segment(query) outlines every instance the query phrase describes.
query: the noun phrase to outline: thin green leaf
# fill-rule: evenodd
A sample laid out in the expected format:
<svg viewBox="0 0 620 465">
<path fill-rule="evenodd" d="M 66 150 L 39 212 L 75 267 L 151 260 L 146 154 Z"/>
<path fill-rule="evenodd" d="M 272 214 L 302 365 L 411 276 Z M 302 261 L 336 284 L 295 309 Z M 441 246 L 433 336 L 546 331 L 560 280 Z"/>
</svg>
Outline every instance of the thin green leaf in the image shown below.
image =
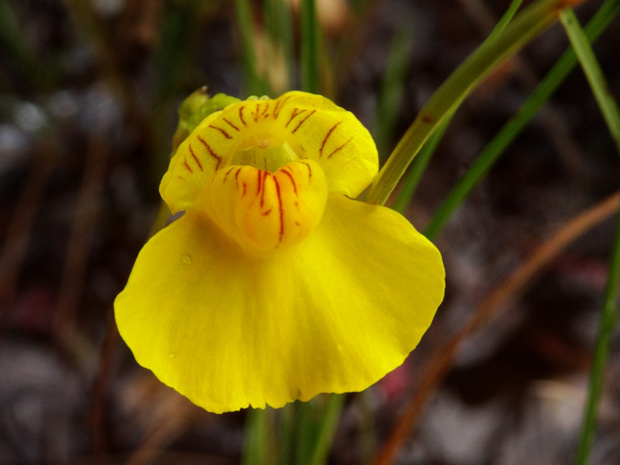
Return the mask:
<svg viewBox="0 0 620 465">
<path fill-rule="evenodd" d="M 303 91 L 314 93 L 320 93 L 319 54 L 319 46 L 320 32 L 316 10 L 315 0 L 302 0 L 301 6 L 301 86 Z"/>
<path fill-rule="evenodd" d="M 433 155 L 453 117 L 457 109 L 454 109 L 444 120 L 431 135 L 429 139 L 424 145 L 407 174 L 401 188 L 391 208 L 403 214 L 406 207 L 410 202 L 421 179 Z M 523 0 L 513 0 L 510 6 L 498 22 L 489 36 L 484 43 L 487 43 L 495 38 L 498 34 L 502 32 L 516 13 Z"/>
<path fill-rule="evenodd" d="M 267 0 L 265 4 L 265 15 L 268 35 L 274 46 L 274 50 L 281 53 L 284 60 L 286 72 L 286 81 L 284 85 L 285 89 L 290 89 L 292 76 L 294 75 L 294 61 L 292 15 L 288 4 L 283 0 Z"/>
<path fill-rule="evenodd" d="M 415 191 L 437 147 L 442 139 L 444 134 L 452 119 L 451 117 L 444 120 L 435 131 L 424 145 L 421 150 L 415 161 L 409 170 L 391 208 L 402 214 L 413 197 Z"/>
<path fill-rule="evenodd" d="M 297 417 L 295 444 L 294 463 L 297 465 L 309 465 L 310 459 L 314 445 L 316 441 L 316 418 L 315 420 L 317 406 L 315 405 L 318 399 L 313 399 L 307 402 L 296 402 L 297 412 L 296 419 Z"/>
<path fill-rule="evenodd" d="M 269 465 L 268 449 L 269 438 L 268 411 L 264 409 L 248 409 L 246 419 L 245 438 L 243 452 L 242 465 Z"/>
<path fill-rule="evenodd" d="M 235 0 L 235 10 L 238 27 L 241 37 L 242 56 L 244 80 L 247 94 L 260 96 L 268 93 L 267 87 L 257 70 L 255 49 L 253 44 L 254 28 L 251 15 L 250 6 L 248 0 Z"/>
<path fill-rule="evenodd" d="M 512 1 L 505 13 L 502 16 L 489 35 L 484 42 L 493 40 L 499 33 L 501 33 L 508 24 L 513 18 L 522 4 L 523 0 L 512 0 Z"/>
<path fill-rule="evenodd" d="M 463 177 L 459 181 L 435 213 L 424 233 L 428 238 L 433 239 L 443 227 L 451 215 L 489 170 L 507 148 L 540 109 L 545 104 L 576 65 L 578 61 L 572 47 L 565 52 L 515 115 L 486 146 Z M 586 27 L 586 35 L 590 41 L 594 41 L 605 29 L 620 9 L 620 0 L 607 0 L 600 8 Z"/>
<path fill-rule="evenodd" d="M 384 204 L 409 165 L 429 137 L 446 116 L 460 105 L 464 98 L 494 69 L 507 58 L 513 55 L 557 19 L 560 8 L 580 3 L 584 0 L 539 0 L 526 9 L 493 40 L 482 45 L 460 66 L 432 96 L 399 143 L 371 187 L 366 200 L 371 203 Z"/>
<path fill-rule="evenodd" d="M 413 32 L 410 25 L 406 24 L 397 30 L 391 43 L 389 55 L 378 103 L 374 125 L 374 134 L 379 154 L 385 156 L 392 133 L 400 105 L 402 101 L 404 82 L 410 62 L 410 58 L 413 45 Z"/>
<path fill-rule="evenodd" d="M 596 424 L 597 411 L 602 390 L 606 364 L 609 354 L 611 340 L 617 323 L 618 313 L 617 301 L 618 295 L 618 287 L 620 280 L 620 215 L 619 213 L 608 275 L 603 306 L 600 317 L 598 331 L 596 347 L 591 372 L 588 396 L 575 463 L 577 465 L 583 465 L 587 463 L 593 440 Z"/>
<path fill-rule="evenodd" d="M 311 460 L 309 465 L 323 465 L 327 457 L 339 419 L 345 397 L 345 394 L 329 394 L 329 398 L 323 412 Z"/>
<path fill-rule="evenodd" d="M 606 364 L 609 356 L 611 339 L 614 333 L 618 317 L 617 299 L 620 276 L 620 216 L 619 214 L 602 310 L 600 316 L 596 347 L 590 377 L 588 397 L 584 414 L 575 463 L 579 465 L 587 464 L 596 428 L 597 412 L 603 385 Z M 568 9 L 560 13 L 560 18 L 588 80 L 612 136 L 620 154 L 620 114 L 616 101 L 610 93 L 607 83 L 585 34 L 572 10 Z"/>
<path fill-rule="evenodd" d="M 293 406 L 297 409 L 296 416 L 296 426 L 294 461 L 290 462 L 296 465 L 320 465 L 324 463 L 332 443 L 333 437 L 340 415 L 345 395 L 335 394 L 316 397 L 308 402 L 296 402 Z"/>
<path fill-rule="evenodd" d="M 293 442 L 294 438 L 295 424 L 294 412 L 297 410 L 295 404 L 289 404 L 277 411 L 277 436 L 278 440 L 277 461 L 277 465 L 290 465 L 292 461 Z"/>
<path fill-rule="evenodd" d="M 577 19 L 572 9 L 565 9 L 560 14 L 560 18 L 583 69 L 615 143 L 619 154 L 620 154 L 620 113 L 617 103 L 610 91 L 606 80 L 593 52 L 588 40 Z"/>
<path fill-rule="evenodd" d="M 184 84 L 183 80 L 192 72 L 192 66 L 193 54 L 203 21 L 208 16 L 215 12 L 217 5 L 211 2 L 204 2 L 200 0 L 178 0 L 176 2 L 165 2 L 160 25 L 160 39 L 154 51 L 155 81 L 153 100 L 154 105 L 177 96 L 180 87 Z"/>
</svg>

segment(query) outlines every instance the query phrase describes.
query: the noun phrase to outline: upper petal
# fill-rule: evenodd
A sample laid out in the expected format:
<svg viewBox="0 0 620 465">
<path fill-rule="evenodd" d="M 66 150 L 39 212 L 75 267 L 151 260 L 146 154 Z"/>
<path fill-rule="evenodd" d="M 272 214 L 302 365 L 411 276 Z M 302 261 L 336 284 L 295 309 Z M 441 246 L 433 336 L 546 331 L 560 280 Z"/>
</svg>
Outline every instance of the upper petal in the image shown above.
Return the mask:
<svg viewBox="0 0 620 465">
<path fill-rule="evenodd" d="M 173 212 L 190 209 L 196 206 L 207 182 L 217 170 L 227 166 L 237 151 L 251 146 L 266 147 L 287 142 L 300 159 L 311 159 L 320 165 L 324 172 L 330 191 L 342 193 L 350 197 L 356 197 L 367 187 L 378 172 L 378 156 L 376 147 L 369 133 L 353 114 L 339 107 L 324 97 L 302 92 L 289 92 L 274 100 L 248 100 L 233 104 L 205 118 L 178 148 L 160 185 L 160 193 Z"/>
<path fill-rule="evenodd" d="M 179 146 L 176 152 L 171 159 L 168 169 L 164 175 L 160 184 L 160 195 L 173 213 L 190 209 L 197 206 L 204 188 L 216 171 L 227 164 L 234 138 L 226 131 L 222 132 L 218 131 L 217 121 L 221 112 L 215 112 L 208 116 Z"/>
<path fill-rule="evenodd" d="M 293 90 L 273 101 L 278 103 L 278 118 L 284 133 L 288 133 L 287 142 L 303 157 L 315 160 L 324 170 L 331 192 L 338 192 L 355 198 L 372 182 L 378 171 L 378 155 L 375 143 L 367 130 L 354 115 L 322 96 Z"/>
<path fill-rule="evenodd" d="M 164 382 L 207 410 L 221 412 L 247 407 L 279 406 L 296 399 L 307 400 L 321 392 L 361 391 L 399 365 L 418 342 L 430 323 L 443 296 L 444 272 L 439 252 L 401 216 L 387 208 L 363 204 L 333 193 L 328 200 L 322 221 L 306 240 L 295 246 L 264 256 L 250 256 L 207 218 L 190 212 L 153 237 L 139 255 L 126 288 L 116 299 L 115 308 L 119 331 L 134 353 L 138 362 L 151 370 Z"/>
</svg>

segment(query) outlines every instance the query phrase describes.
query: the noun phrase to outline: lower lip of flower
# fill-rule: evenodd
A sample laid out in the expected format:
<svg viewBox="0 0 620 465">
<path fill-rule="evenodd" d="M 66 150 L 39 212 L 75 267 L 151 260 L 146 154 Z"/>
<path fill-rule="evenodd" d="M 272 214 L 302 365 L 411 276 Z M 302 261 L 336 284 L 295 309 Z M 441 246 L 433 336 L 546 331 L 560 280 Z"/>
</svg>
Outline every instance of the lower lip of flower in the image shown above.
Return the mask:
<svg viewBox="0 0 620 465">
<path fill-rule="evenodd" d="M 285 141 L 274 147 L 269 139 L 262 135 L 256 142 L 267 141 L 265 149 L 259 144 L 237 150 L 230 160 L 230 164 L 215 173 L 203 195 L 203 204 L 208 215 L 230 236 L 246 249 L 264 251 L 284 248 L 298 243 L 307 237 L 321 220 L 328 194 L 326 179 L 322 169 L 317 163 L 307 159 L 300 159 Z"/>
</svg>

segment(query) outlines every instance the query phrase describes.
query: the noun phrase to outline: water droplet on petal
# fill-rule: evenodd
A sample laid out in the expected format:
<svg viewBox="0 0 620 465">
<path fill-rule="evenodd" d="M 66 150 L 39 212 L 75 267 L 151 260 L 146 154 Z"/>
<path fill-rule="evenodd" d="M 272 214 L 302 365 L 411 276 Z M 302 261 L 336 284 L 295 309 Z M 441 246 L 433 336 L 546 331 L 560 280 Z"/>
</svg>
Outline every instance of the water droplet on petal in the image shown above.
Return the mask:
<svg viewBox="0 0 620 465">
<path fill-rule="evenodd" d="M 187 254 L 183 254 L 181 258 L 182 262 L 187 265 L 191 264 L 193 260 L 193 258 L 191 255 Z"/>
<path fill-rule="evenodd" d="M 170 353 L 169 356 L 171 358 L 175 358 L 176 356 L 176 354 L 174 353 Z"/>
</svg>

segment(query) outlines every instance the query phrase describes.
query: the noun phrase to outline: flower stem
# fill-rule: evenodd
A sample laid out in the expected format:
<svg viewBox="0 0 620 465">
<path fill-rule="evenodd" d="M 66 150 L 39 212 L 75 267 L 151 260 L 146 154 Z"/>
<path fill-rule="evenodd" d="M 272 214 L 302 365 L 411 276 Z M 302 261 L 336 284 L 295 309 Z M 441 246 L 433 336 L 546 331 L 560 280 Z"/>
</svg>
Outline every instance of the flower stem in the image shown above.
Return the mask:
<svg viewBox="0 0 620 465">
<path fill-rule="evenodd" d="M 392 208 L 396 211 L 403 213 L 405 209 L 410 202 L 421 179 L 437 147 L 441 141 L 457 109 L 453 109 L 445 118 L 433 133 L 421 149 L 420 153 L 406 175 L 402 188 L 397 195 Z M 502 32 L 512 19 L 521 5 L 523 0 L 513 0 L 509 7 L 499 20 L 484 43 L 492 41 L 496 36 Z"/>
<path fill-rule="evenodd" d="M 512 119 L 508 121 L 495 137 L 489 142 L 465 174 L 452 189 L 447 197 L 435 213 L 424 232 L 429 239 L 435 238 L 452 214 L 461 204 L 471 191 L 486 174 L 506 149 L 514 140 L 548 100 L 577 64 L 577 58 L 572 48 L 565 52 L 538 86 Z M 620 9 L 620 0 L 607 0 L 600 8 L 585 29 L 586 36 L 592 43 L 605 30 Z"/>
<path fill-rule="evenodd" d="M 522 12 L 493 40 L 480 47 L 461 65 L 431 97 L 405 134 L 380 172 L 370 189 L 367 198 L 368 203 L 384 204 L 411 162 L 415 157 L 426 141 L 450 112 L 455 110 L 473 89 L 494 69 L 507 58 L 513 55 L 556 20 L 561 7 L 575 5 L 584 0 L 539 0 Z"/>
</svg>

